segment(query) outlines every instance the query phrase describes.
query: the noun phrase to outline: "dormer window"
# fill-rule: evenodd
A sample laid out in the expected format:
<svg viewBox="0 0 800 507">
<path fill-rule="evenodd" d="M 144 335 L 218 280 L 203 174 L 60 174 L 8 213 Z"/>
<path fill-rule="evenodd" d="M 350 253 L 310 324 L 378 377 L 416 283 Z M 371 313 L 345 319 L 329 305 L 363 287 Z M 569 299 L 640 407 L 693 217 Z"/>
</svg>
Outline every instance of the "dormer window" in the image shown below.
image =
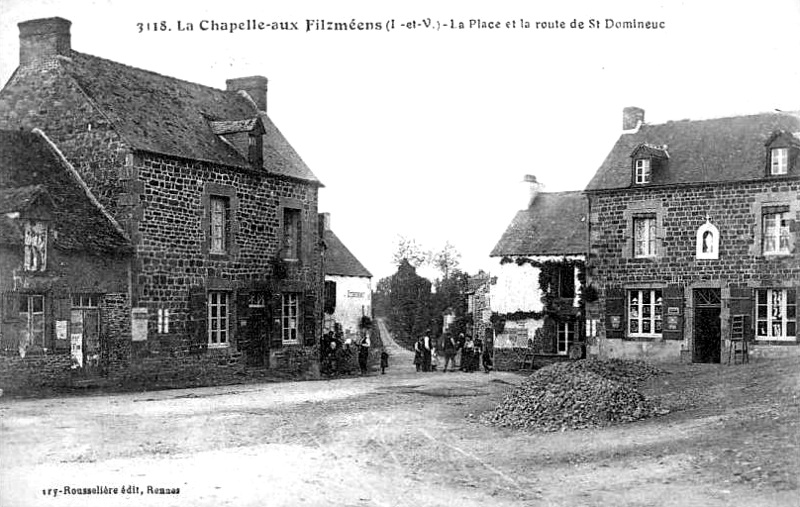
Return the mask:
<svg viewBox="0 0 800 507">
<path fill-rule="evenodd" d="M 648 159 L 640 159 L 635 161 L 635 180 L 636 184 L 645 184 L 650 183 L 651 179 L 651 161 Z"/>
<path fill-rule="evenodd" d="M 635 148 L 631 154 L 632 164 L 632 180 L 634 185 L 647 185 L 652 183 L 654 175 L 660 171 L 667 163 L 669 159 L 669 155 L 667 151 L 666 145 L 658 146 L 646 143 L 642 143 Z"/>
<path fill-rule="evenodd" d="M 771 161 L 770 168 L 771 166 L 770 174 L 775 175 L 784 175 L 788 173 L 789 148 L 773 148 L 771 151 Z"/>
<path fill-rule="evenodd" d="M 781 131 L 775 131 L 765 143 L 766 151 L 766 177 L 779 176 L 783 176 L 797 173 L 797 162 L 800 151 L 800 139 L 797 134 Z"/>
</svg>

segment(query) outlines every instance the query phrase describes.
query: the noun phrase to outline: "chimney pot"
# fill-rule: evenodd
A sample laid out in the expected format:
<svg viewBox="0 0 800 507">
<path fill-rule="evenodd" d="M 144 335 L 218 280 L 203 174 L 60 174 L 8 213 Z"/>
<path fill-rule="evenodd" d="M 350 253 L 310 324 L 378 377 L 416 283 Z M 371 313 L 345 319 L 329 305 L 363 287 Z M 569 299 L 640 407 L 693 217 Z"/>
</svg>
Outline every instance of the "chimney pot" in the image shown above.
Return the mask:
<svg viewBox="0 0 800 507">
<path fill-rule="evenodd" d="M 236 78 L 226 80 L 226 90 L 234 92 L 245 91 L 256 104 L 259 111 L 266 112 L 267 106 L 267 89 L 268 81 L 266 77 L 260 76 L 252 76 L 248 77 Z"/>
<path fill-rule="evenodd" d="M 68 55 L 71 49 L 70 21 L 59 17 L 53 17 L 26 21 L 19 23 L 20 39 L 20 65 L 25 65 L 41 61 L 49 60 L 58 55 Z"/>
<path fill-rule="evenodd" d="M 625 107 L 623 110 L 623 131 L 636 131 L 644 122 L 645 112 L 642 108 L 636 107 Z"/>
</svg>

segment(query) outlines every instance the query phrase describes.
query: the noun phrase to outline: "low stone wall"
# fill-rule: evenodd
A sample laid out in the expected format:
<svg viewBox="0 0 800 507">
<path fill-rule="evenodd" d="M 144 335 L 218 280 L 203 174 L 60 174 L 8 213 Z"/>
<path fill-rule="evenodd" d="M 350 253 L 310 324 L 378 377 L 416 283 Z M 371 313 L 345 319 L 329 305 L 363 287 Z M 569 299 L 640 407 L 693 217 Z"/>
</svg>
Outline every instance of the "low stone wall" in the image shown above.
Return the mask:
<svg viewBox="0 0 800 507">
<path fill-rule="evenodd" d="M 133 358 L 123 367 L 118 362 L 112 370 L 101 370 L 71 369 L 72 362 L 69 354 L 29 355 L 24 358 L 17 356 L 0 356 L 0 388 L 8 396 L 32 396 L 94 388 L 118 391 L 193 387 L 232 384 L 261 380 L 265 381 L 298 378 L 318 378 L 317 347 L 288 347 L 280 350 L 281 354 L 271 357 L 270 367 L 247 367 L 240 352 L 210 350 L 203 353 L 175 355 L 167 353 L 151 353 Z"/>
</svg>

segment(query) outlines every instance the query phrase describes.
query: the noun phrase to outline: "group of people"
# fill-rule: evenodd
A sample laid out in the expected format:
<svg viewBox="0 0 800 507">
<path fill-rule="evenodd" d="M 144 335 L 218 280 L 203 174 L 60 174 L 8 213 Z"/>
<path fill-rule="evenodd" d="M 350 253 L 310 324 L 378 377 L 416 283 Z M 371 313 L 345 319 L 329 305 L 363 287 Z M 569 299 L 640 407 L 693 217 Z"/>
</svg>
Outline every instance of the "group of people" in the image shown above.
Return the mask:
<svg viewBox="0 0 800 507">
<path fill-rule="evenodd" d="M 490 347 L 485 347 L 481 339 L 475 339 L 470 335 L 466 336 L 460 332 L 457 338 L 447 332 L 443 337 L 443 345 L 444 359 L 443 372 L 454 371 L 458 367 L 459 371 L 472 372 L 479 370 L 482 365 L 486 373 L 490 372 L 493 366 Z M 430 330 L 414 343 L 414 362 L 417 371 L 429 372 L 437 370 L 439 361 L 438 352 L 430 337 Z M 460 359 L 457 367 L 456 360 L 460 351 Z"/>
<path fill-rule="evenodd" d="M 329 374 L 340 373 L 343 366 L 347 370 L 343 373 L 349 373 L 349 366 L 353 350 L 353 343 L 349 340 L 342 340 L 341 333 L 335 333 L 331 331 L 323 335 L 320 349 L 321 353 L 321 359 L 323 371 Z M 369 356 L 371 348 L 371 342 L 369 333 L 365 333 L 355 345 L 357 349 L 359 369 L 362 375 L 367 375 L 369 370 L 368 365 Z M 388 353 L 384 350 L 381 351 L 381 370 L 383 375 L 388 365 Z"/>
</svg>

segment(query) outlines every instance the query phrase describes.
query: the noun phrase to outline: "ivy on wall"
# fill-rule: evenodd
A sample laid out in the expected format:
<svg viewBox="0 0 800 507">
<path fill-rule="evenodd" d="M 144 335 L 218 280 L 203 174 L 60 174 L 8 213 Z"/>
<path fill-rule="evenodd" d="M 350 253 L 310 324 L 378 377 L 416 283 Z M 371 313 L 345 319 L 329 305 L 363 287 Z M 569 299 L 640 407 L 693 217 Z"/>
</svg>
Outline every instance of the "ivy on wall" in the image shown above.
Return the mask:
<svg viewBox="0 0 800 507">
<path fill-rule="evenodd" d="M 565 269 L 573 271 L 577 268 L 577 278 L 582 288 L 579 295 L 579 306 L 582 310 L 586 304 L 597 300 L 597 290 L 592 286 L 586 284 L 586 266 L 584 261 L 564 258 L 540 261 L 526 257 L 518 257 L 514 258 L 506 256 L 501 259 L 500 264 L 514 263 L 520 266 L 528 265 L 539 269 L 538 282 L 542 297 L 543 310 L 538 312 L 534 311 L 519 311 L 501 314 L 495 312 L 491 315 L 490 320 L 496 333 L 499 334 L 503 332 L 506 321 L 517 321 L 530 319 L 541 320 L 548 316 L 554 316 L 558 314 L 558 309 L 555 303 L 559 271 Z"/>
</svg>

